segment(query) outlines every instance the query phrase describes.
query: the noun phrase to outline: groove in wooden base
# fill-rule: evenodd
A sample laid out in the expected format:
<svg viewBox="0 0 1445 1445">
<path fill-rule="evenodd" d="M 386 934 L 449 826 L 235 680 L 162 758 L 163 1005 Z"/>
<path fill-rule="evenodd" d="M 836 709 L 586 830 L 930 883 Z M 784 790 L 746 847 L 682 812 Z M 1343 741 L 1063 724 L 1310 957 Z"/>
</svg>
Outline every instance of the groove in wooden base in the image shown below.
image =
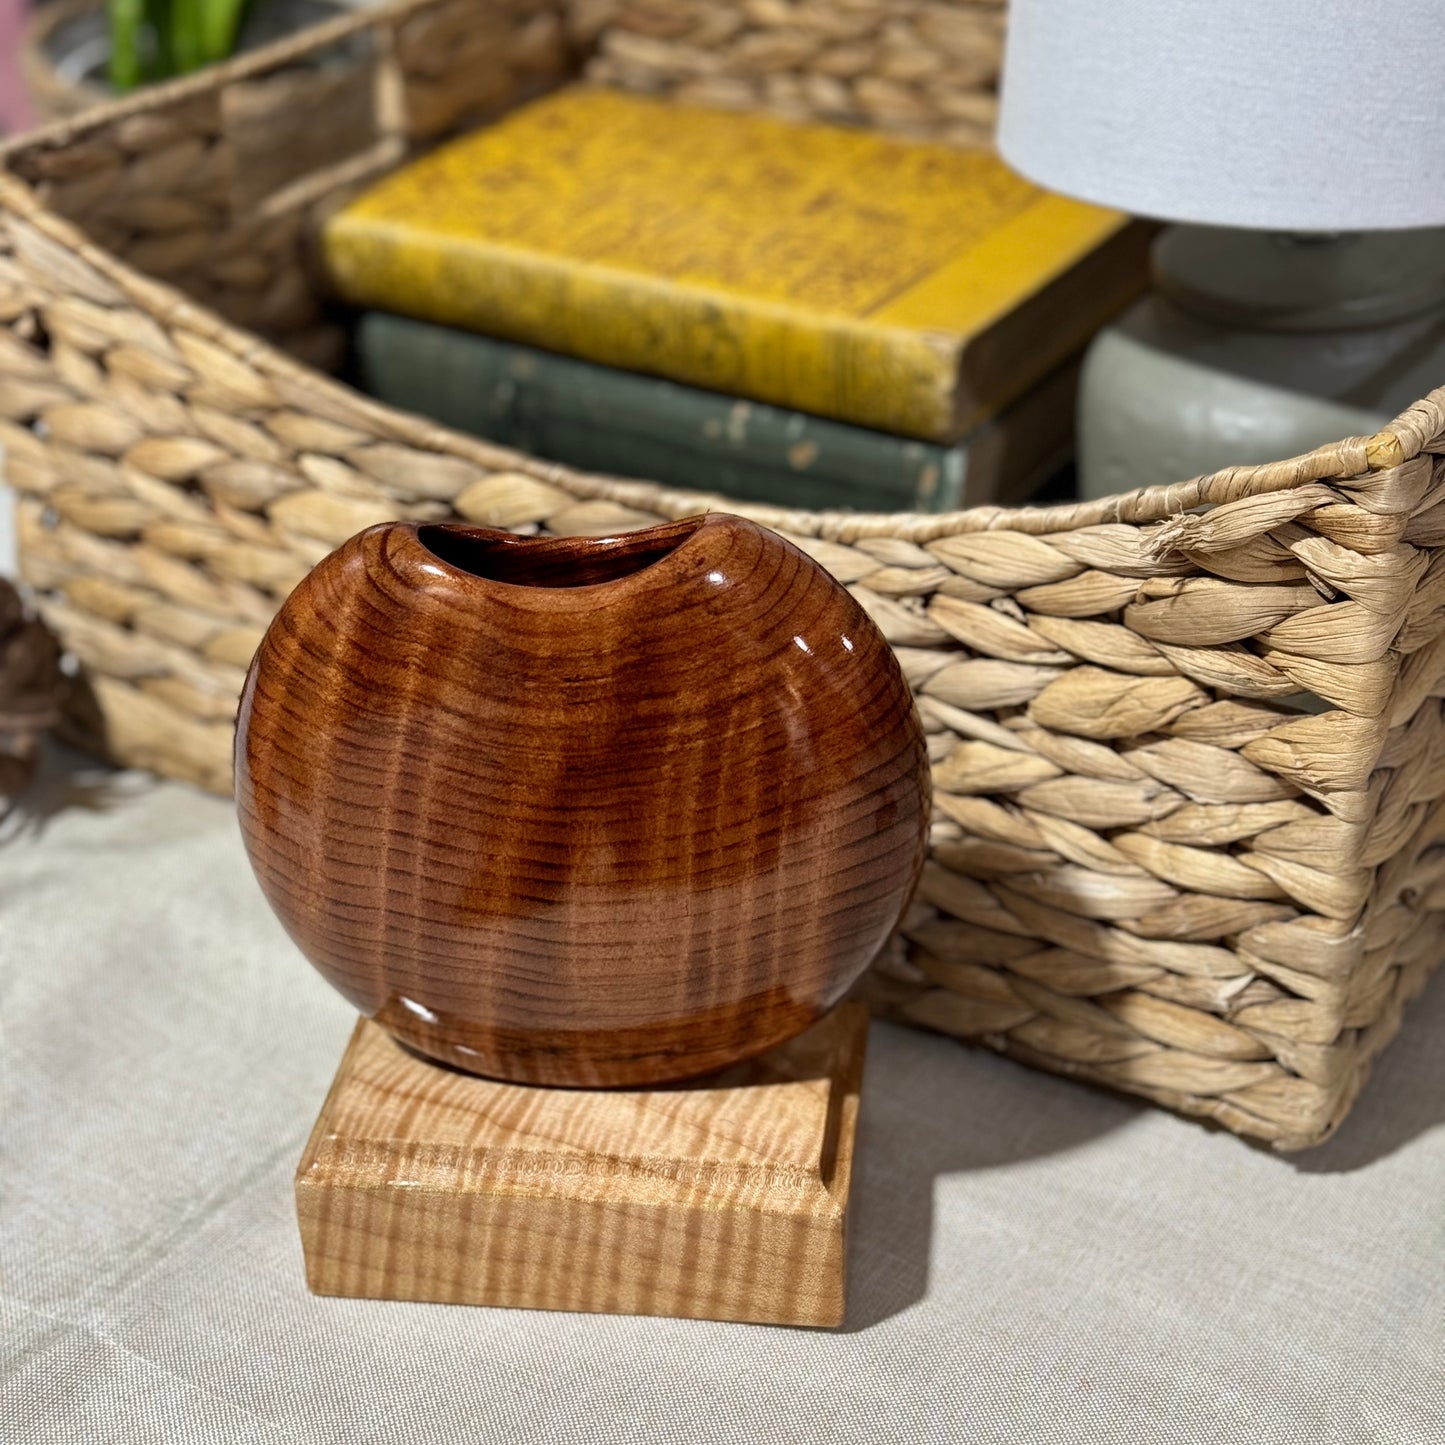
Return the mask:
<svg viewBox="0 0 1445 1445">
<path fill-rule="evenodd" d="M 843 1321 L 846 1219 L 867 1023 L 863 1007 L 845 1003 L 799 1037 L 746 1064 L 691 1084 L 635 1091 L 570 1090 L 512 1085 L 466 1075 L 411 1054 L 375 1023 L 359 1021 L 297 1170 L 296 1200 L 309 1286 L 316 1294 L 833 1327 Z"/>
</svg>

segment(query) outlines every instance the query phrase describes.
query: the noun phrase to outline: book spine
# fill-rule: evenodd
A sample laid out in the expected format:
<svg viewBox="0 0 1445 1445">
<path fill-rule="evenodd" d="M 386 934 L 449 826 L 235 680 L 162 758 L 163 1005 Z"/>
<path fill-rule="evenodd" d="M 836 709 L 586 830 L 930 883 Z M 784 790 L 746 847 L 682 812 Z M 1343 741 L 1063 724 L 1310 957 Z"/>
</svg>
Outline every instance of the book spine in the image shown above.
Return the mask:
<svg viewBox="0 0 1445 1445">
<path fill-rule="evenodd" d="M 611 367 L 663 375 L 688 384 L 905 436 L 947 442 L 954 430 L 961 343 L 955 336 L 812 313 L 475 241 L 452 238 L 443 243 L 410 227 L 379 223 L 342 212 L 330 220 L 323 235 L 327 266 L 342 297 L 358 304 L 541 347 Z"/>
<path fill-rule="evenodd" d="M 868 510 L 940 510 L 960 505 L 968 459 L 967 446 L 941 447 L 585 362 L 424 322 L 373 312 L 363 316 L 357 331 L 357 362 L 361 386 L 379 399 L 495 441 L 585 469 L 644 478 L 688 489 L 722 492 L 734 498 L 813 508 L 846 507 Z"/>
</svg>

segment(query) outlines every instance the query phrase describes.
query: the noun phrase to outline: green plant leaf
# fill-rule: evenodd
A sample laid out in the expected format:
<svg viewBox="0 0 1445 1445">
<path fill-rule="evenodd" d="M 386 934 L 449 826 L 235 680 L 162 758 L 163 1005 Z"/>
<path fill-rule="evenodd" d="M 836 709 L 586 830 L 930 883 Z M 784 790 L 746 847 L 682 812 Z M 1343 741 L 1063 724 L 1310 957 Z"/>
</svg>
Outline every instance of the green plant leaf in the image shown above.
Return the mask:
<svg viewBox="0 0 1445 1445">
<path fill-rule="evenodd" d="M 171 39 L 171 0 L 143 0 L 146 16 L 146 27 L 144 38 L 149 48 L 149 54 L 143 57 L 142 68 L 144 80 L 152 82 L 169 78 L 175 73 Z"/>
<path fill-rule="evenodd" d="M 197 0 L 202 12 L 202 46 L 207 63 L 213 63 L 228 57 L 234 49 L 246 0 Z"/>
<path fill-rule="evenodd" d="M 115 90 L 123 92 L 136 88 L 142 81 L 141 32 L 146 19 L 144 0 L 109 0 L 108 9 L 110 43 L 109 72 L 110 83 Z"/>
<path fill-rule="evenodd" d="M 200 10 L 204 0 L 172 0 L 170 33 L 175 74 L 182 74 L 195 70 L 206 62 L 203 53 Z"/>
<path fill-rule="evenodd" d="M 111 40 L 109 74 L 113 89 L 128 91 L 143 83 L 167 79 L 227 58 L 234 50 L 247 0 L 107 0 Z"/>
</svg>

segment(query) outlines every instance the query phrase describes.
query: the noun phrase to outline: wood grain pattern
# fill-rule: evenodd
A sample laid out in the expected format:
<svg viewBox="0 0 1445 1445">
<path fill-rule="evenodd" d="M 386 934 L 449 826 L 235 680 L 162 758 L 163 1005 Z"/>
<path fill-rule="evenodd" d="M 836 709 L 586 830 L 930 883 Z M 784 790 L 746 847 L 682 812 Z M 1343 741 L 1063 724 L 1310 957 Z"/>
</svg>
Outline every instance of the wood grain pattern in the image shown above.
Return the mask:
<svg viewBox="0 0 1445 1445">
<path fill-rule="evenodd" d="M 359 1023 L 298 1168 L 296 1196 L 309 1285 L 317 1294 L 827 1326 L 843 1319 L 847 1209 L 866 1030 L 866 1011 L 848 1003 L 787 1044 L 705 1082 L 644 1092 L 544 1089 L 489 1081 L 419 1059 L 371 1022 Z"/>
<path fill-rule="evenodd" d="M 237 736 L 237 800 L 246 843 L 261 886 L 304 953 L 362 1012 L 426 1055 L 477 1073 L 532 1084 L 626 1086 L 699 1075 L 761 1052 L 802 1030 L 840 999 L 896 927 L 923 862 L 928 814 L 926 752 L 910 693 L 886 641 L 848 593 L 812 560 L 775 534 L 737 517 L 709 515 L 610 538 L 527 538 L 462 526 L 381 525 L 364 532 L 321 563 L 283 606 L 255 658 L 243 693 Z"/>
</svg>

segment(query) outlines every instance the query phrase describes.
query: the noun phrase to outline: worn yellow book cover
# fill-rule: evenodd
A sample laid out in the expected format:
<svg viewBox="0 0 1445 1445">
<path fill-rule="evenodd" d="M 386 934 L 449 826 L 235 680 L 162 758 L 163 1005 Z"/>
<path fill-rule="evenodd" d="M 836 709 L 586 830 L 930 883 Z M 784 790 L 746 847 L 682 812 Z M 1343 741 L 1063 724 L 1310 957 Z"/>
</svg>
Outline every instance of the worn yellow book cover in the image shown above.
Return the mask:
<svg viewBox="0 0 1445 1445">
<path fill-rule="evenodd" d="M 1120 214 L 1051 195 L 1014 175 L 993 155 L 837 127 L 716 111 L 601 88 L 575 87 L 545 97 L 392 173 L 329 220 L 324 252 L 338 292 L 347 300 L 909 436 L 956 439 L 1046 374 L 1143 283 L 1143 242 Z"/>
</svg>

